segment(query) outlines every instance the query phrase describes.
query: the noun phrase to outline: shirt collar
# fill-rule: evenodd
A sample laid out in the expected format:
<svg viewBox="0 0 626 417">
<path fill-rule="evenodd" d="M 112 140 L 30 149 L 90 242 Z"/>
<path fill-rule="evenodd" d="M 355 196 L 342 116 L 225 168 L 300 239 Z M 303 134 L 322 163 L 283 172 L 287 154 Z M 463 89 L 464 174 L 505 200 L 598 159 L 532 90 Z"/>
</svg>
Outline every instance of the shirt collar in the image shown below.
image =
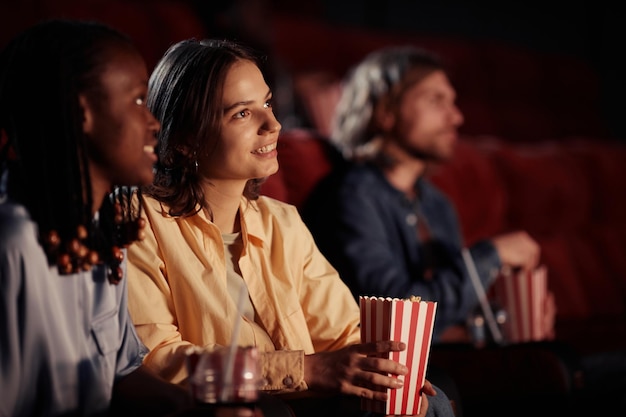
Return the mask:
<svg viewBox="0 0 626 417">
<path fill-rule="evenodd" d="M 240 221 L 242 232 L 242 236 L 245 248 L 247 241 L 257 246 L 263 247 L 265 239 L 265 232 L 263 227 L 263 223 L 259 209 L 256 201 L 246 199 L 243 196 L 240 205 Z"/>
</svg>

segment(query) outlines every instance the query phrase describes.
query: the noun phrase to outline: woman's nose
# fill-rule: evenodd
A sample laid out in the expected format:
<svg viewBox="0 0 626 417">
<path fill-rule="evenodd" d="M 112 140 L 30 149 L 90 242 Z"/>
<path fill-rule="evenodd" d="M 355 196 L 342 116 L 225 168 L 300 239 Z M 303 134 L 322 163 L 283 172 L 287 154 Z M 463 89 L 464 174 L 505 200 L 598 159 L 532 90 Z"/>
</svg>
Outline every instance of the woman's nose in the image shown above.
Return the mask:
<svg viewBox="0 0 626 417">
<path fill-rule="evenodd" d="M 148 111 L 148 125 L 150 129 L 157 133 L 161 130 L 161 125 L 159 121 L 153 114 L 150 110 L 146 110 Z"/>
<path fill-rule="evenodd" d="M 273 112 L 270 112 L 268 115 L 266 120 L 264 124 L 264 129 L 270 132 L 271 133 L 276 132 L 281 130 L 282 126 L 275 116 Z"/>
</svg>

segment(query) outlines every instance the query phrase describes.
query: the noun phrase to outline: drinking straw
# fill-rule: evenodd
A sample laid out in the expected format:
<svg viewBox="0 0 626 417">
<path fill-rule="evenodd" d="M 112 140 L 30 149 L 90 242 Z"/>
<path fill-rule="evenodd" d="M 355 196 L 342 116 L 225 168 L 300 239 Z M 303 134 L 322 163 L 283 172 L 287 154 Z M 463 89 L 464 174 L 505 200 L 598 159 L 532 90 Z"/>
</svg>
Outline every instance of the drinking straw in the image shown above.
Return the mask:
<svg viewBox="0 0 626 417">
<path fill-rule="evenodd" d="M 235 358 L 237 347 L 237 341 L 239 334 L 239 330 L 243 316 L 243 305 L 248 294 L 246 284 L 242 281 L 238 295 L 237 306 L 237 313 L 232 334 L 229 348 L 226 360 L 226 365 L 223 376 L 222 402 L 227 402 L 227 401 L 232 389 L 233 373 Z"/>
<path fill-rule="evenodd" d="M 485 291 L 479 278 L 475 264 L 467 248 L 462 248 L 462 256 L 466 267 L 469 273 L 470 278 L 477 296 L 486 321 L 495 342 L 499 344 L 503 343 L 503 337 L 498 327 L 492 311 L 489 305 Z"/>
</svg>

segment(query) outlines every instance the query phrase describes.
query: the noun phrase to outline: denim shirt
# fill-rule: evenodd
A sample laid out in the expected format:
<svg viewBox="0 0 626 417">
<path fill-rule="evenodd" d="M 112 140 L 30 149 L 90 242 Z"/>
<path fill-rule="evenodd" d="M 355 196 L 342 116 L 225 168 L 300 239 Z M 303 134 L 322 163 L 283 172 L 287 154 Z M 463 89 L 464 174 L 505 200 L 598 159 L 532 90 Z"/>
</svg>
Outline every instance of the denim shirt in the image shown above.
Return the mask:
<svg viewBox="0 0 626 417">
<path fill-rule="evenodd" d="M 461 254 L 463 246 L 462 235 L 456 212 L 448 198 L 424 177 L 415 184 L 417 199 L 413 202 L 390 184 L 376 166 L 369 164 L 351 166 L 326 178 L 313 193 L 303 209 L 303 217 L 310 229 L 321 251 L 336 268 L 357 299 L 361 295 L 407 298 L 412 295 L 438 302 L 434 335 L 435 342 L 443 329 L 451 325 L 464 323 L 470 311 L 478 305 L 478 299 Z M 494 272 L 500 268 L 500 261 L 495 248 L 489 240 L 476 242 L 469 250 L 485 289 L 494 279 Z M 426 222 L 430 235 L 427 246 L 419 235 L 419 222 Z M 432 248 L 435 261 L 426 266 L 426 248 Z"/>
<path fill-rule="evenodd" d="M 0 416 L 98 416 L 107 414 L 115 381 L 130 373 L 141 365 L 147 349 L 138 339 L 127 311 L 127 280 L 123 279 L 117 286 L 108 282 L 106 266 L 97 265 L 90 271 L 60 276 L 55 265 L 50 267 L 37 238 L 37 228 L 23 206 L 4 202 L 0 206 Z"/>
</svg>

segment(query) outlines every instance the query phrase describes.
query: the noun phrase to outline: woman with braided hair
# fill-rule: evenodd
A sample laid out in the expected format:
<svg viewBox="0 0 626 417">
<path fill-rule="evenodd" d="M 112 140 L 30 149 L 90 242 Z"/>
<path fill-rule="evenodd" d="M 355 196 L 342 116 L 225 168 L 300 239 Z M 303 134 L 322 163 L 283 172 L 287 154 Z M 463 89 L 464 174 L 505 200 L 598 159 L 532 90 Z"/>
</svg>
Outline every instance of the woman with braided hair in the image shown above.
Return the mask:
<svg viewBox="0 0 626 417">
<path fill-rule="evenodd" d="M 40 416 L 107 415 L 114 404 L 120 412 L 134 411 L 156 416 L 187 408 L 191 401 L 188 391 L 157 378 L 140 366 L 148 350 L 137 338 L 126 307 L 125 246 L 141 237 L 140 211 L 130 212 L 128 203 L 132 187 L 151 183 L 157 158 L 154 151 L 159 124 L 145 105 L 148 75 L 145 62 L 128 38 L 101 24 L 58 20 L 39 23 L 14 38 L 0 54 L 0 159 L 2 175 L 0 189 L 0 416 Z"/>
</svg>

